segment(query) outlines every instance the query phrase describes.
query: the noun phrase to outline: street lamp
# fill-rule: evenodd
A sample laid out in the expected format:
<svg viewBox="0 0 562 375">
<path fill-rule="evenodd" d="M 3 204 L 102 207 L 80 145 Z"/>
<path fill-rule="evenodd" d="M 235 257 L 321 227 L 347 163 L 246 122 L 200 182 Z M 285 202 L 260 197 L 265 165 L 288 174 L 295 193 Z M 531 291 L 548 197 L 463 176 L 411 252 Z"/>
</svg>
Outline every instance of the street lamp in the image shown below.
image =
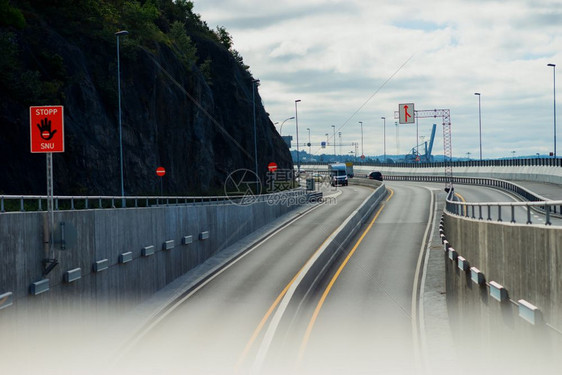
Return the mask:
<svg viewBox="0 0 562 375">
<path fill-rule="evenodd" d="M 309 154 L 309 158 L 311 154 L 311 143 L 310 132 L 310 128 L 307 128 L 308 134 L 308 142 Z"/>
<path fill-rule="evenodd" d="M 386 163 L 386 125 L 386 116 L 385 118 L 384 116 L 380 118 L 383 119 L 383 157 L 383 163 Z"/>
<path fill-rule="evenodd" d="M 289 120 L 294 119 L 296 118 L 293 116 L 291 117 L 290 117 L 286 119 L 281 123 L 280 128 L 279 134 L 282 135 L 282 128 L 284 123 Z"/>
<path fill-rule="evenodd" d="M 339 143 L 340 143 L 339 147 L 340 155 L 342 155 L 342 133 L 340 130 L 338 133 L 339 139 Z"/>
<path fill-rule="evenodd" d="M 295 100 L 295 110 L 296 128 L 296 132 L 297 152 L 297 169 L 299 185 L 300 185 L 300 164 L 299 145 L 298 126 L 298 120 L 297 107 L 297 103 L 301 102 L 300 98 L 299 100 Z"/>
<path fill-rule="evenodd" d="M 361 121 L 359 121 L 361 128 L 361 155 L 364 156 L 363 139 L 363 122 Z"/>
<path fill-rule="evenodd" d="M 335 125 L 331 125 L 333 129 L 334 145 L 334 160 L 337 161 L 336 155 L 337 157 L 336 148 L 336 140 L 335 129 Z"/>
<path fill-rule="evenodd" d="M 128 31 L 123 30 L 115 33 L 116 38 L 117 42 L 117 67 L 118 89 L 118 112 L 119 134 L 120 156 L 120 175 L 122 203 L 122 207 L 126 206 L 125 205 L 125 201 L 123 169 L 123 157 L 122 134 L 122 121 L 121 98 L 120 70 L 120 49 L 119 44 L 120 36 L 124 36 L 128 35 Z"/>
<path fill-rule="evenodd" d="M 481 94 L 477 92 L 478 93 L 474 93 L 474 95 L 478 96 L 479 112 L 479 138 L 480 156 L 480 161 L 482 161 L 482 137 L 481 118 Z"/>
<path fill-rule="evenodd" d="M 259 186 L 258 162 L 257 147 L 257 140 L 256 117 L 255 96 L 255 92 L 256 86 L 259 86 L 260 81 L 261 80 L 257 79 L 252 81 L 252 90 L 253 96 L 252 94 L 253 104 L 253 113 L 254 147 L 255 168 L 256 180 L 256 190 L 255 194 L 258 194 Z"/>
<path fill-rule="evenodd" d="M 549 63 L 551 64 L 547 64 L 547 66 L 553 67 L 553 84 L 554 110 L 553 108 L 554 114 L 554 121 L 553 119 L 554 127 L 554 152 L 553 154 L 555 159 L 557 157 L 556 148 L 556 97 L 556 92 L 555 87 L 556 89 L 555 81 L 556 73 L 555 75 L 556 70 L 555 69 L 556 65 Z"/>
</svg>

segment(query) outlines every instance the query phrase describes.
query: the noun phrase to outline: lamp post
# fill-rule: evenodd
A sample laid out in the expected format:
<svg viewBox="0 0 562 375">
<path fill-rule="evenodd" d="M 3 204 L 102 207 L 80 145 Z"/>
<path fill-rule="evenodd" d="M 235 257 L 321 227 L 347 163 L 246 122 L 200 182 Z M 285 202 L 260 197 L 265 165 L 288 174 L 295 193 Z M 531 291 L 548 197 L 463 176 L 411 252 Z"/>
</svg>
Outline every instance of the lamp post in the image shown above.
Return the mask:
<svg viewBox="0 0 562 375">
<path fill-rule="evenodd" d="M 386 116 L 385 118 L 384 116 L 380 118 L 383 119 L 383 157 L 383 163 L 386 163 L 386 125 Z"/>
<path fill-rule="evenodd" d="M 311 154 L 311 145 L 310 130 L 311 132 L 310 128 L 307 128 L 308 134 L 308 142 L 309 154 L 309 158 Z"/>
<path fill-rule="evenodd" d="M 261 80 L 257 79 L 252 81 L 252 89 L 253 97 L 252 95 L 253 103 L 253 117 L 254 139 L 254 155 L 255 163 L 256 185 L 256 190 L 255 194 L 259 194 L 259 182 L 258 165 L 257 144 L 257 140 L 256 117 L 255 96 L 255 92 L 256 86 L 258 86 Z"/>
<path fill-rule="evenodd" d="M 329 138 L 327 137 L 329 137 L 329 133 L 325 133 L 326 139 L 326 147 L 327 147 L 329 142 Z"/>
<path fill-rule="evenodd" d="M 553 98 L 554 102 L 553 113 L 554 120 L 553 118 L 554 128 L 554 151 L 553 155 L 555 159 L 557 157 L 556 148 L 557 141 L 556 140 L 556 92 L 555 88 L 556 88 L 555 82 L 556 82 L 555 78 L 556 76 L 555 72 L 557 71 L 555 69 L 556 65 L 551 63 L 546 65 L 548 66 L 553 67 Z"/>
<path fill-rule="evenodd" d="M 361 121 L 359 121 L 359 123 L 361 127 L 361 155 L 364 156 L 364 151 L 363 144 L 364 146 L 363 139 L 363 122 Z"/>
<path fill-rule="evenodd" d="M 301 102 L 300 98 L 299 100 L 295 100 L 295 112 L 296 128 L 296 132 L 297 152 L 297 166 L 298 180 L 300 186 L 300 164 L 299 145 L 298 126 L 298 120 L 297 107 L 297 103 Z"/>
<path fill-rule="evenodd" d="M 293 116 L 291 117 L 290 117 L 286 119 L 281 123 L 280 128 L 279 134 L 282 135 L 282 128 L 284 123 L 289 120 L 294 119 L 296 118 Z"/>
<path fill-rule="evenodd" d="M 339 140 L 339 147 L 340 155 L 344 155 L 342 153 L 342 132 L 340 131 L 338 132 Z"/>
<path fill-rule="evenodd" d="M 481 117 L 481 94 L 477 92 L 478 93 L 474 93 L 474 95 L 478 96 L 479 112 L 479 138 L 480 156 L 480 161 L 482 161 L 482 136 Z"/>
<path fill-rule="evenodd" d="M 124 36 L 128 35 L 128 31 L 123 30 L 115 33 L 117 44 L 117 67 L 118 89 L 118 114 L 119 134 L 120 156 L 120 177 L 121 189 L 122 203 L 122 207 L 125 207 L 125 201 L 123 169 L 123 157 L 122 134 L 122 121 L 121 98 L 120 70 L 120 46 L 119 44 L 120 36 Z"/>
<path fill-rule="evenodd" d="M 336 140 L 335 129 L 335 125 L 332 125 L 333 130 L 334 144 L 334 161 L 337 161 L 336 156 L 337 156 L 336 149 Z"/>
</svg>

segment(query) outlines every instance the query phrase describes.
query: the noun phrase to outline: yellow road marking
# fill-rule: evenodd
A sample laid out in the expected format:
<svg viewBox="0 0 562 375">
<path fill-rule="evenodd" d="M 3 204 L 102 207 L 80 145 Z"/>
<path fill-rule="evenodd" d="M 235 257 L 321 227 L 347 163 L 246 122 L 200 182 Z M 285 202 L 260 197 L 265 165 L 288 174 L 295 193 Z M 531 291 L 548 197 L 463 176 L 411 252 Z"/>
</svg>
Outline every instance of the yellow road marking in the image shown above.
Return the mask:
<svg viewBox="0 0 562 375">
<path fill-rule="evenodd" d="M 236 373 L 237 372 L 246 359 L 247 356 L 250 350 L 266 323 L 289 289 L 294 282 L 308 263 L 324 245 L 326 242 L 337 229 L 325 239 L 321 245 L 311 256 L 304 264 L 291 280 L 285 287 L 277 297 L 272 304 L 254 331 L 250 339 L 247 343 L 242 353 L 235 366 Z"/>
<path fill-rule="evenodd" d="M 384 203 L 377 212 L 367 228 L 365 230 L 336 272 L 329 283 L 319 301 L 310 320 L 300 347 L 299 352 L 298 360 L 301 361 L 307 346 L 311 333 L 321 309 L 330 291 L 341 273 L 366 235 L 370 230 L 378 217 L 384 208 Z M 391 193 L 385 201 L 385 203 L 389 201 L 395 192 L 389 188 Z"/>
<path fill-rule="evenodd" d="M 458 198 L 462 200 L 462 202 L 466 203 L 466 201 L 464 197 L 460 194 L 459 193 L 455 193 L 455 194 Z"/>
</svg>

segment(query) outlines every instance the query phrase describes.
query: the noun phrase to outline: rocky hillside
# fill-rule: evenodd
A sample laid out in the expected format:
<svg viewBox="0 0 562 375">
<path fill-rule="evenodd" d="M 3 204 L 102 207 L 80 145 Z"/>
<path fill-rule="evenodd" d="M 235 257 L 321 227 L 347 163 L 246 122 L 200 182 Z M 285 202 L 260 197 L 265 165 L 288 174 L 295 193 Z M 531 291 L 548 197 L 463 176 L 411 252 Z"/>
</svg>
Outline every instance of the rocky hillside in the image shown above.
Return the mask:
<svg viewBox="0 0 562 375">
<path fill-rule="evenodd" d="M 165 167 L 164 192 L 168 194 L 219 194 L 229 173 L 240 168 L 254 169 L 253 96 L 253 78 L 238 52 L 232 48 L 232 38 L 222 27 L 212 30 L 192 10 L 192 2 L 185 0 L 0 0 L 0 120 L 2 128 L 0 136 L 0 194 L 46 194 L 45 155 L 30 153 L 29 128 L 29 106 L 62 104 L 65 111 L 65 153 L 54 155 L 55 195 L 119 195 L 120 189 L 116 30 L 128 30 L 130 35 L 120 37 L 121 86 L 125 193 L 130 195 L 159 193 L 160 181 L 154 170 L 159 166 Z M 293 168 L 290 155 L 266 113 L 256 89 L 256 115 L 258 146 L 258 165 L 261 176 L 265 175 L 268 162 L 275 161 L 282 168 Z"/>
</svg>

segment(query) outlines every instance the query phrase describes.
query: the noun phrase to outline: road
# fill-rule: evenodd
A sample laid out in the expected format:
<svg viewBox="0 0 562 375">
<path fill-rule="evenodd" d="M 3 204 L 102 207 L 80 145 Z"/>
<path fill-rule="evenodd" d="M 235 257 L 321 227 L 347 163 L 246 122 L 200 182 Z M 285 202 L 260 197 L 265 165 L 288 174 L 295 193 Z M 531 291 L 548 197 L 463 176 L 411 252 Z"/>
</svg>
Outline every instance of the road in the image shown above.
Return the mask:
<svg viewBox="0 0 562 375">
<path fill-rule="evenodd" d="M 303 217 L 274 234 L 190 296 L 151 331 L 127 356 L 120 365 L 126 373 L 139 373 L 155 371 L 162 373 L 232 373 L 237 366 L 244 369 L 252 365 L 251 360 L 265 331 L 259 322 L 270 317 L 267 312 L 276 308 L 274 303 L 306 262 L 325 240 L 361 203 L 373 190 L 368 188 L 351 186 L 340 189 L 335 198 L 337 204 L 322 204 Z M 150 363 L 143 359 L 154 358 Z M 255 331 L 257 337 L 251 338 Z M 248 346 L 247 354 L 243 353 Z"/>
<path fill-rule="evenodd" d="M 312 295 L 305 299 L 296 295 L 277 326 L 272 329 L 275 314 L 280 311 L 279 303 L 294 277 L 323 242 L 360 203 L 371 193 L 372 189 L 356 186 L 343 187 L 335 205 L 321 205 L 310 213 L 279 231 L 191 295 L 153 328 L 118 364 L 121 373 L 231 373 L 349 373 L 374 370 L 402 369 L 407 373 L 415 367 L 416 337 L 413 322 L 412 296 L 420 251 L 432 207 L 430 190 L 420 186 L 391 183 L 392 196 L 370 220 L 373 224 L 369 231 L 362 230 Z M 273 334 L 271 342 L 263 337 Z M 364 232 L 361 243 L 356 243 Z"/>
</svg>

